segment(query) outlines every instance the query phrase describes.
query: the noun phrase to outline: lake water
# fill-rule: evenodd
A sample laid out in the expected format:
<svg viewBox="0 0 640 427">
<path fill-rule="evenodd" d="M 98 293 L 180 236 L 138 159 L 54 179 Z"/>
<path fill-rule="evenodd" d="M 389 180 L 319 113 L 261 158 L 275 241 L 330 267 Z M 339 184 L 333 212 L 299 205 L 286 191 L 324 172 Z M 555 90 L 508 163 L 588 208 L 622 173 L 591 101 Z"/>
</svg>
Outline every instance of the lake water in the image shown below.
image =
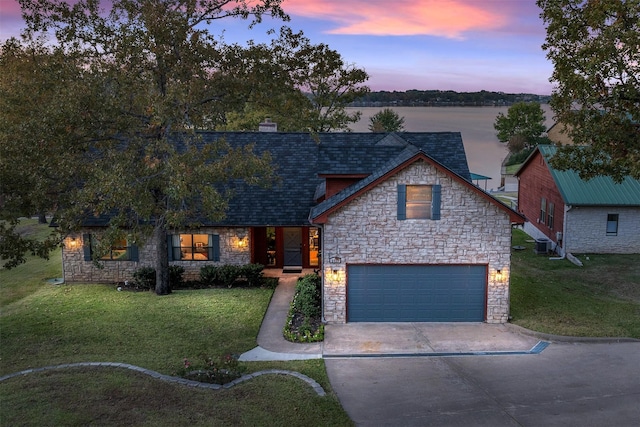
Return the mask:
<svg viewBox="0 0 640 427">
<path fill-rule="evenodd" d="M 500 185 L 500 172 L 501 164 L 508 152 L 505 144 L 498 141 L 493 125 L 499 113 L 507 114 L 508 107 L 390 107 L 405 119 L 404 124 L 405 130 L 411 132 L 435 132 L 450 131 L 461 132 L 469 166 L 470 172 L 493 178 L 486 183 L 486 189 L 497 189 Z M 370 117 L 387 107 L 359 107 L 348 110 L 359 110 L 363 113 L 360 121 L 351 125 L 351 129 L 356 132 L 369 132 Z M 542 105 L 545 114 L 547 130 L 553 123 L 553 115 L 548 105 Z M 479 186 L 484 188 L 484 184 L 480 181 Z"/>
</svg>

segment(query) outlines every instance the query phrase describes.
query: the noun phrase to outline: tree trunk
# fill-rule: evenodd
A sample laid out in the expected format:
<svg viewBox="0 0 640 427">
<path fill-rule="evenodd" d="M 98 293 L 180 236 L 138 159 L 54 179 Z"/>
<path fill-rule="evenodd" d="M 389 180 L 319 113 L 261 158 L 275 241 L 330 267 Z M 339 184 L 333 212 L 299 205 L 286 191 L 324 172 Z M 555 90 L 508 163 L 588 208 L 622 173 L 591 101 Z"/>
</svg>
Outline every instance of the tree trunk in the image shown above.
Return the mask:
<svg viewBox="0 0 640 427">
<path fill-rule="evenodd" d="M 155 268 L 156 272 L 156 282 L 155 291 L 157 295 L 166 295 L 171 293 L 171 289 L 169 281 L 169 271 L 167 235 L 166 230 L 162 224 L 157 224 L 154 229 L 154 241 L 156 244 L 156 264 Z"/>
<path fill-rule="evenodd" d="M 47 224 L 46 214 L 44 213 L 40 213 L 38 217 L 38 222 L 41 224 Z"/>
</svg>

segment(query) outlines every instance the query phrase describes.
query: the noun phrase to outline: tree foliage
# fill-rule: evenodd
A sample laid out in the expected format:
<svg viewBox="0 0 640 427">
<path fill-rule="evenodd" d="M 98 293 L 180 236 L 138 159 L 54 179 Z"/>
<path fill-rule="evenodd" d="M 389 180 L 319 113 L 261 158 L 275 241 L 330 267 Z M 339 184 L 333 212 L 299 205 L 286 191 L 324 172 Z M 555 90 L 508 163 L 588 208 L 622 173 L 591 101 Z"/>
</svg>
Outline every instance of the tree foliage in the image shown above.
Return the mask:
<svg viewBox="0 0 640 427">
<path fill-rule="evenodd" d="M 577 170 L 584 179 L 600 175 L 608 175 L 620 182 L 627 174 L 640 179 L 640 1 L 633 0 L 538 0 L 537 4 L 542 10 L 541 16 L 547 27 L 547 36 L 543 47 L 555 67 L 551 79 L 556 85 L 550 102 L 557 121 L 566 125 L 570 136 L 575 143 L 585 147 L 561 146 L 551 162 L 556 168 Z"/>
<path fill-rule="evenodd" d="M 348 125 L 359 121 L 360 111 L 349 112 L 345 109 L 350 103 L 369 92 L 369 88 L 364 84 L 369 76 L 364 70 L 345 62 L 339 53 L 325 44 L 314 44 L 301 32 L 294 33 L 289 27 L 282 27 L 278 37 L 269 44 L 250 42 L 247 47 L 238 45 L 228 46 L 225 51 L 227 74 L 239 76 L 245 80 L 239 84 L 251 83 L 244 109 L 231 116 L 227 128 L 234 130 L 256 129 L 259 122 L 268 116 L 277 122 L 280 130 L 321 132 L 348 130 Z"/>
<path fill-rule="evenodd" d="M 399 132 L 404 130 L 404 117 L 400 117 L 398 113 L 388 107 L 371 116 L 368 128 L 371 132 Z"/>
<path fill-rule="evenodd" d="M 50 247 L 21 239 L 13 228 L 19 217 L 46 210 L 55 214 L 62 234 L 77 229 L 85 218 L 110 216 L 109 226 L 102 239 L 113 242 L 125 235 L 139 242 L 153 234 L 157 240 L 157 294 L 169 293 L 166 231 L 198 224 L 203 215 L 213 220 L 223 217 L 228 195 L 223 185 L 234 177 L 255 184 L 272 182 L 274 178 L 268 155 L 256 156 L 250 148 L 232 149 L 222 140 L 212 144 L 200 144 L 196 129 L 210 129 L 223 122 L 225 112 L 237 107 L 241 100 L 236 93 L 237 77 L 220 72 L 224 63 L 220 46 L 205 27 L 223 18 L 244 18 L 258 23 L 265 14 L 287 19 L 280 6 L 281 0 L 246 1 L 242 0 L 114 0 L 106 13 L 98 0 L 81 0 L 72 5 L 60 0 L 20 0 L 26 25 L 22 43 L 12 39 L 3 44 L 0 59 L 0 175 L 2 182 L 2 255 L 9 267 L 25 259 L 16 249 L 43 251 Z M 42 34 L 54 34 L 54 41 L 43 40 Z M 9 241 L 24 243 L 7 248 Z"/>
<path fill-rule="evenodd" d="M 494 124 L 494 128 L 497 132 L 497 136 L 500 142 L 507 142 L 509 150 L 513 153 L 532 148 L 539 143 L 541 135 L 546 131 L 544 123 L 545 119 L 544 112 L 539 103 L 532 103 L 520 102 L 509 107 L 506 117 L 503 113 L 499 113 Z"/>
</svg>

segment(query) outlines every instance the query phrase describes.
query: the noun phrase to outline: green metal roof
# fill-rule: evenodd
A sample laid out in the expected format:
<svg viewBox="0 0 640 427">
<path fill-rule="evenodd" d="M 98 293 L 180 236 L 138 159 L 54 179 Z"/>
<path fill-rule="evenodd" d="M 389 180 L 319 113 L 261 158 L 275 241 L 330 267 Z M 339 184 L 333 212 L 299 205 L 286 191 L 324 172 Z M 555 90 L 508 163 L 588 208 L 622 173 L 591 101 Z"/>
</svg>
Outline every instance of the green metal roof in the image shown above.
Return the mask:
<svg viewBox="0 0 640 427">
<path fill-rule="evenodd" d="M 490 177 L 474 173 L 470 173 L 470 176 L 472 181 L 481 180 L 488 180 L 493 179 Z"/>
<path fill-rule="evenodd" d="M 560 171 L 553 169 L 549 163 L 549 158 L 555 154 L 557 147 L 548 145 L 539 145 L 538 147 L 563 198 L 565 204 L 578 206 L 582 205 L 601 206 L 640 206 L 640 181 L 627 176 L 622 183 L 616 183 L 611 177 L 605 176 L 596 177 L 587 181 L 580 178 L 577 172 L 572 170 Z"/>
</svg>

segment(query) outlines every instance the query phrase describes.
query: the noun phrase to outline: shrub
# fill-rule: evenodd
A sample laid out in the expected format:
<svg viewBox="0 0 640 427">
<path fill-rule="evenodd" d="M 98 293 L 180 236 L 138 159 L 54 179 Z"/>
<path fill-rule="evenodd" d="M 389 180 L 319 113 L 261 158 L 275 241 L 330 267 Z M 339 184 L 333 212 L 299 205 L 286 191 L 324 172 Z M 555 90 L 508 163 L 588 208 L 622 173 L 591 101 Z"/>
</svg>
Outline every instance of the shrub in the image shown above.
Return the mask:
<svg viewBox="0 0 640 427">
<path fill-rule="evenodd" d="M 150 267 L 142 267 L 133 272 L 133 279 L 135 286 L 142 289 L 146 289 L 150 290 L 155 288 L 156 282 L 156 273 L 154 268 Z"/>
<path fill-rule="evenodd" d="M 302 313 L 306 317 L 317 317 L 320 313 L 320 286 L 321 282 L 319 276 L 315 274 L 308 274 L 298 280 L 296 287 L 294 301 L 293 300 L 294 309 Z"/>
<path fill-rule="evenodd" d="M 185 271 L 184 267 L 180 266 L 169 266 L 169 281 L 171 288 L 181 288 L 184 284 L 184 280 L 183 275 Z"/>
<path fill-rule="evenodd" d="M 263 277 L 262 280 L 262 286 L 263 286 L 268 289 L 274 289 L 278 286 L 279 282 L 279 278 L 277 277 Z"/>
<path fill-rule="evenodd" d="M 260 264 L 248 264 L 241 267 L 241 275 L 247 280 L 248 286 L 255 287 L 260 287 L 263 283 L 263 272 L 264 266 Z"/>
<path fill-rule="evenodd" d="M 218 275 L 219 285 L 224 286 L 231 288 L 235 281 L 239 278 L 241 271 L 241 267 L 234 265 L 223 265 L 218 268 Z"/>
<path fill-rule="evenodd" d="M 298 279 L 297 283 L 294 298 L 291 304 L 287 320 L 283 332 L 285 339 L 295 342 L 315 342 L 324 340 L 324 326 L 320 319 L 321 305 L 320 291 L 321 281 L 320 276 L 316 274 L 310 274 Z"/>
<path fill-rule="evenodd" d="M 215 286 L 217 282 L 217 277 L 218 267 L 211 265 L 207 265 L 200 268 L 200 280 L 205 287 Z"/>
<path fill-rule="evenodd" d="M 201 281 L 207 286 L 225 286 L 231 288 L 233 284 L 239 277 L 241 273 L 241 266 L 229 265 L 213 266 L 209 265 L 201 268 L 200 273 Z"/>
<path fill-rule="evenodd" d="M 186 357 L 183 361 L 183 367 L 177 373 L 178 375 L 188 379 L 206 383 L 225 384 L 241 377 L 246 368 L 239 363 L 237 355 L 227 354 L 216 359 L 206 356 L 201 356 L 202 361 L 198 363 L 192 363 Z"/>
</svg>

